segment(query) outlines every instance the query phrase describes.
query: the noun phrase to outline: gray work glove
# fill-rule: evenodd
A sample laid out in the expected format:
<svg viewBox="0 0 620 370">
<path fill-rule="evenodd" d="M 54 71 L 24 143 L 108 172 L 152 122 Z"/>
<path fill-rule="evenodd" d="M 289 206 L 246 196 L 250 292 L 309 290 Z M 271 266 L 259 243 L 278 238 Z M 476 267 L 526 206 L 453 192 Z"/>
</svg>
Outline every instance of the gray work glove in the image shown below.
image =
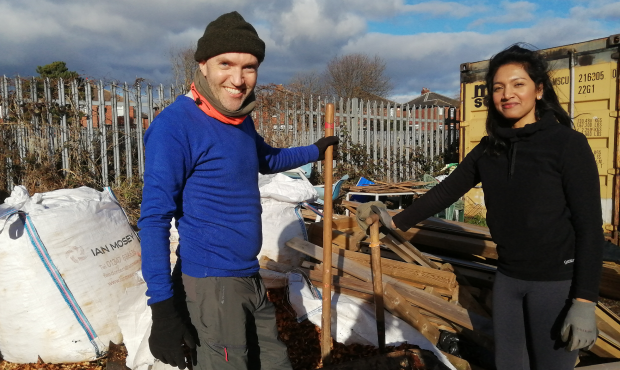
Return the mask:
<svg viewBox="0 0 620 370">
<path fill-rule="evenodd" d="M 591 349 L 597 339 L 598 333 L 595 317 L 595 312 L 596 302 L 584 302 L 573 299 L 571 308 L 569 310 L 561 330 L 561 338 L 564 342 L 568 342 L 566 347 L 569 352 L 577 349 L 583 349 L 587 350 Z"/>
<path fill-rule="evenodd" d="M 387 212 L 387 208 L 382 203 L 383 207 L 382 207 L 375 205 L 371 205 L 371 210 L 376 214 L 379 216 L 380 221 L 384 227 L 390 230 L 394 230 L 395 228 L 391 225 L 393 225 L 392 216 Z"/>
<path fill-rule="evenodd" d="M 382 224 L 389 229 L 392 230 L 392 218 L 387 211 L 387 207 L 383 202 L 377 201 L 371 201 L 373 202 L 362 203 L 357 207 L 356 216 L 356 220 L 359 226 L 363 231 L 367 232 L 369 226 L 366 222 L 366 218 L 370 217 L 373 214 L 377 214 Z"/>
</svg>

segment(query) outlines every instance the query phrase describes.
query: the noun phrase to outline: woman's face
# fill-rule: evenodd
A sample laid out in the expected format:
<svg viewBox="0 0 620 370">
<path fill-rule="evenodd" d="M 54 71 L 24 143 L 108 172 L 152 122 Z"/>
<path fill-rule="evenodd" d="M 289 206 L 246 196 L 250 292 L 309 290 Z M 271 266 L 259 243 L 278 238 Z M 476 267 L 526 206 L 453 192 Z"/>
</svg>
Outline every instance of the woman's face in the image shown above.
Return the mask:
<svg viewBox="0 0 620 370">
<path fill-rule="evenodd" d="M 493 79 L 493 85 L 492 89 L 493 103 L 498 112 L 510 122 L 514 128 L 519 128 L 536 121 L 535 110 L 536 100 L 542 96 L 542 85 L 537 87 L 521 64 L 515 63 L 511 63 L 501 66 L 497 71 Z"/>
</svg>

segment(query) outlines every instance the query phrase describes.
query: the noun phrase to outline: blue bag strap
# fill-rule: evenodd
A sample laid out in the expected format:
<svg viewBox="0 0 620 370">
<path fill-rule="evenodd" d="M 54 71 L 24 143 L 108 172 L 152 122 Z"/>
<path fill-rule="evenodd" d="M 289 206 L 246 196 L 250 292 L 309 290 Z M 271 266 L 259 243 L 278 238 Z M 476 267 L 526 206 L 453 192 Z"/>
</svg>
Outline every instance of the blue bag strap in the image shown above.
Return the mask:
<svg viewBox="0 0 620 370">
<path fill-rule="evenodd" d="M 0 219 L 2 219 L 7 218 L 16 213 L 18 213 L 18 209 L 11 207 L 7 207 L 3 205 L 1 206 L 0 207 Z"/>
<path fill-rule="evenodd" d="M 94 348 L 97 358 L 103 357 L 106 351 L 102 351 L 96 343 L 97 335 L 91 324 L 74 297 L 51 258 L 39 236 L 28 214 L 20 211 L 18 213 L 20 218 L 23 222 L 26 231 L 31 243 L 63 298 L 73 313 L 75 317 L 85 332 Z"/>
<path fill-rule="evenodd" d="M 298 203 L 294 210 L 299 222 L 303 235 L 305 241 L 308 241 L 308 238 L 307 231 L 303 217 L 301 213 L 301 211 L 302 203 Z"/>
<path fill-rule="evenodd" d="M 9 207 L 3 204 L 4 205 L 0 205 L 0 232 L 2 232 L 6 224 L 11 217 L 19 212 L 19 210 L 15 208 Z"/>
</svg>

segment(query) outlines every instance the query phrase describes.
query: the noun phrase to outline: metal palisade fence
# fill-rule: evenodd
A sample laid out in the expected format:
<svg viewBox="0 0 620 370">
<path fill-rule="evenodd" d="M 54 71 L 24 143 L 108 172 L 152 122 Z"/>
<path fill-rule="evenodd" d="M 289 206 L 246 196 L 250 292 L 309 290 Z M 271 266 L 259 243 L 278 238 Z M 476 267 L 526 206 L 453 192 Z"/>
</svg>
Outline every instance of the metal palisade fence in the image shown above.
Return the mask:
<svg viewBox="0 0 620 370">
<path fill-rule="evenodd" d="M 100 81 L 29 78 L 3 76 L 0 80 L 0 130 L 2 145 L 0 156 L 0 178 L 9 189 L 22 182 L 28 171 L 58 171 L 62 173 L 91 177 L 90 183 L 106 186 L 128 180 L 141 179 L 144 173 L 144 157 L 143 134 L 159 112 L 186 91 L 172 87 L 142 85 L 137 81 L 133 84 Z M 335 106 L 335 134 L 340 135 L 343 148 L 356 148 L 358 154 L 365 152 L 369 161 L 381 165 L 376 177 L 386 181 L 401 181 L 412 179 L 420 156 L 429 159 L 455 151 L 458 146 L 458 132 L 453 124 L 446 124 L 447 120 L 455 115 L 455 108 L 410 106 L 382 101 L 364 101 L 356 99 L 327 99 L 299 96 L 277 89 L 258 89 L 256 107 L 252 114 L 257 130 L 271 146 L 282 147 L 309 145 L 324 136 L 324 119 L 325 105 L 332 102 Z M 339 161 L 351 161 L 352 151 L 344 151 Z"/>
</svg>

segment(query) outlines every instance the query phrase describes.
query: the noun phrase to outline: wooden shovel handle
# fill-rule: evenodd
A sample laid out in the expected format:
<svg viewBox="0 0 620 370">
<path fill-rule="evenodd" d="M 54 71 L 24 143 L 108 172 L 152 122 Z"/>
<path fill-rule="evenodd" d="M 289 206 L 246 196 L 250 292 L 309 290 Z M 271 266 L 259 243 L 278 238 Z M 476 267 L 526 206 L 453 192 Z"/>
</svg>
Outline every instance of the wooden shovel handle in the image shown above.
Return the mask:
<svg viewBox="0 0 620 370">
<path fill-rule="evenodd" d="M 375 311 L 377 330 L 379 349 L 382 354 L 385 350 L 385 324 L 384 313 L 383 290 L 381 260 L 380 249 L 379 228 L 380 222 L 375 222 L 370 225 L 370 235 L 371 241 L 370 245 L 371 253 L 371 262 L 373 286 L 375 306 Z"/>
<path fill-rule="evenodd" d="M 321 342 L 321 353 L 323 365 L 327 365 L 331 360 L 330 356 L 331 352 L 331 287 L 332 275 L 331 271 L 332 263 L 332 226 L 333 204 L 332 200 L 333 168 L 333 146 L 329 146 L 325 151 L 324 170 L 324 196 L 323 219 L 323 255 L 324 263 L 323 280 Z M 326 105 L 325 118 L 325 137 L 333 136 L 334 118 L 334 105 L 330 103 Z"/>
</svg>

